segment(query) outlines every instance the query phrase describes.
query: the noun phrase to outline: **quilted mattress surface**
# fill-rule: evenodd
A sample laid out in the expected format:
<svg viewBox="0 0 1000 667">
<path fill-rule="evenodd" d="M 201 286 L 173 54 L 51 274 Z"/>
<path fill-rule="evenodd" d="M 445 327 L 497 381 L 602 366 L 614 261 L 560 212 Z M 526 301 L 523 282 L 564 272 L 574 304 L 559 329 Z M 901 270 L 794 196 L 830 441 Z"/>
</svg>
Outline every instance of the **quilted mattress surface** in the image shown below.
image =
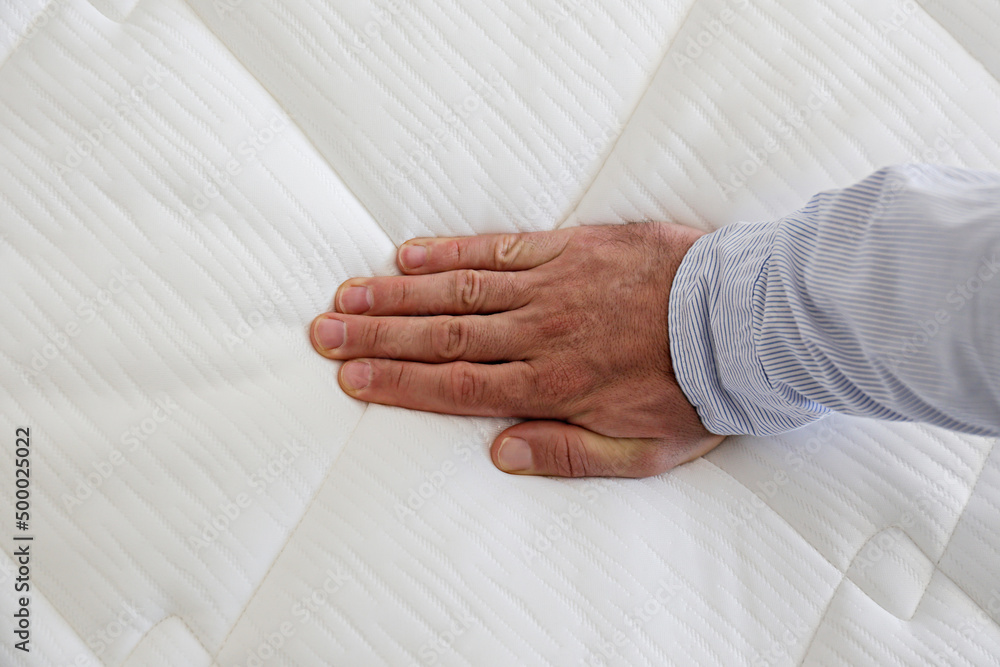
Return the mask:
<svg viewBox="0 0 1000 667">
<path fill-rule="evenodd" d="M 565 225 L 668 219 L 708 230 L 738 220 L 767 220 L 793 211 L 819 190 L 848 185 L 887 163 L 919 161 L 999 169 L 1000 4 L 970 0 L 877 3 L 861 0 L 508 0 L 504 2 L 352 0 L 0 0 L 0 367 L 0 665 L 829 665 L 1000 665 L 1000 453 L 995 442 L 929 428 L 838 417 L 777 438 L 732 438 L 706 458 L 646 481 L 516 478 L 496 471 L 486 450 L 507 422 L 426 414 L 355 402 L 338 390 L 334 365 L 312 352 L 306 329 L 346 277 L 393 273 L 396 245 L 414 236 L 553 229 Z M 16 523 L 18 449 L 30 449 L 29 517 L 24 527 Z M 30 654 L 18 645 L 21 567 L 29 570 Z"/>
</svg>

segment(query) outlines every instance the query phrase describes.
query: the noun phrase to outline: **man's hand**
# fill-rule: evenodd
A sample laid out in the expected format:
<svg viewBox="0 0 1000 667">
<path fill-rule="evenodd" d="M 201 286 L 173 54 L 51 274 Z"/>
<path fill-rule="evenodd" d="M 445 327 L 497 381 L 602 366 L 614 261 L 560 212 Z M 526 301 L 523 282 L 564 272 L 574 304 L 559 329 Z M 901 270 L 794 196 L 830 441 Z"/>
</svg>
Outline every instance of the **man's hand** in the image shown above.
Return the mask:
<svg viewBox="0 0 1000 667">
<path fill-rule="evenodd" d="M 414 239 L 401 246 L 396 260 L 405 276 L 347 280 L 337 291 L 333 311 L 317 317 L 310 330 L 314 347 L 329 359 L 351 360 L 340 368 L 341 387 L 356 399 L 434 412 L 530 419 L 503 431 L 491 448 L 493 463 L 506 472 L 537 475 L 642 477 L 657 474 L 707 453 L 723 439 L 706 431 L 673 376 L 668 337 L 669 288 L 684 254 L 702 233 L 680 225 L 636 224 L 627 226 L 583 227 L 550 232 L 443 239 Z"/>
</svg>

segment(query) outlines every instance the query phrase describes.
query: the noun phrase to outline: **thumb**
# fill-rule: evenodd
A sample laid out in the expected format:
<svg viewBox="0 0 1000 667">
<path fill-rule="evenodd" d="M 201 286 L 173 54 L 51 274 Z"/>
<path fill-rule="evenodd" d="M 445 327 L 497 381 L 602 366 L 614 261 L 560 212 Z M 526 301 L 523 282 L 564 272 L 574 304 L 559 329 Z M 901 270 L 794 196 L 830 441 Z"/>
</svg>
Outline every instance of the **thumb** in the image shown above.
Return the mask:
<svg viewBox="0 0 1000 667">
<path fill-rule="evenodd" d="M 515 474 L 572 477 L 600 476 L 613 477 L 645 477 L 659 474 L 706 453 L 721 441 L 721 436 L 685 445 L 664 439 L 642 438 L 611 438 L 565 422 L 551 421 L 529 421 L 514 426 L 501 433 L 491 448 L 491 459 L 500 470 Z"/>
</svg>

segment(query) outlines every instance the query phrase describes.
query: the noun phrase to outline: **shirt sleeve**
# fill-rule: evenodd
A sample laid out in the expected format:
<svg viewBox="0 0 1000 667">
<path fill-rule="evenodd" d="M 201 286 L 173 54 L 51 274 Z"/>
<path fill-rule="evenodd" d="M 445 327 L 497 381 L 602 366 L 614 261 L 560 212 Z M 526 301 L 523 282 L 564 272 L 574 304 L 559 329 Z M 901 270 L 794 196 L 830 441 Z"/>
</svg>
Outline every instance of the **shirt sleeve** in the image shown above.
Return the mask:
<svg viewBox="0 0 1000 667">
<path fill-rule="evenodd" d="M 882 169 L 854 186 L 818 194 L 802 209 L 782 219 L 764 223 L 734 223 L 699 239 L 685 255 L 670 293 L 669 328 L 671 353 L 678 382 L 709 430 L 717 434 L 773 434 L 803 426 L 833 411 L 894 421 L 919 421 L 973 434 L 1000 435 L 1000 175 L 931 165 L 905 165 Z"/>
</svg>

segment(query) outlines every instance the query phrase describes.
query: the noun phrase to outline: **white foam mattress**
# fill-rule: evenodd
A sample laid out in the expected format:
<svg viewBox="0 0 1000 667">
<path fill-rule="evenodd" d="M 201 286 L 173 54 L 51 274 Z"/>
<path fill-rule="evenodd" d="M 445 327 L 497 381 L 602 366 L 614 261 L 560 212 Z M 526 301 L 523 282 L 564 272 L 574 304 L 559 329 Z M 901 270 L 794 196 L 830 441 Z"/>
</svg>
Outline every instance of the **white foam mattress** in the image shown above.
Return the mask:
<svg viewBox="0 0 1000 667">
<path fill-rule="evenodd" d="M 411 236 L 550 229 L 562 225 L 669 219 L 703 228 L 784 215 L 822 189 L 847 185 L 885 164 L 915 160 L 1000 169 L 999 5 L 966 1 L 941 3 L 793 0 L 516 0 L 500 3 L 380 0 L 0 0 L 0 309 L 0 536 L 0 663 L 7 665 L 827 665 L 1000 664 L 1000 454 L 994 441 L 915 426 L 837 417 L 780 438 L 732 438 L 711 455 L 663 476 L 639 481 L 534 479 L 503 475 L 488 460 L 488 443 L 508 422 L 424 414 L 355 402 L 337 388 L 334 366 L 312 352 L 305 329 L 346 277 L 394 272 L 394 247 Z M 30 536 L 30 654 L 15 648 L 16 536 Z M 15 430 L 30 427 L 31 513 L 28 531 L 15 529 Z"/>
</svg>

